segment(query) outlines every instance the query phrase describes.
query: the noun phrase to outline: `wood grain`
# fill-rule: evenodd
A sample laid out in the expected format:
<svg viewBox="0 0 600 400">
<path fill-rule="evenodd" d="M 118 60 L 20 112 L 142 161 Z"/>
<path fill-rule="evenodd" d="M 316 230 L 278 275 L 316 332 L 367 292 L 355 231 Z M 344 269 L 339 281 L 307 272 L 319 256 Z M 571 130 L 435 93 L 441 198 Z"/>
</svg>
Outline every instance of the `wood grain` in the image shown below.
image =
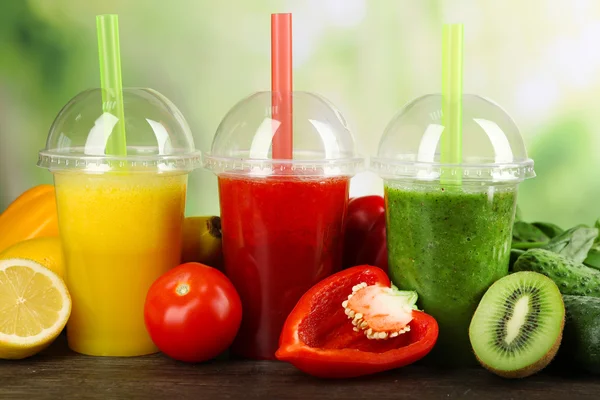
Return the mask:
<svg viewBox="0 0 600 400">
<path fill-rule="evenodd" d="M 68 350 L 62 336 L 51 348 L 37 356 L 22 361 L 0 361 L 0 399 L 174 399 L 236 399 L 240 398 L 301 399 L 478 399 L 502 400 L 519 399 L 537 400 L 570 399 L 600 399 L 600 379 L 592 376 L 578 375 L 567 376 L 551 371 L 521 380 L 511 381 L 499 378 L 480 368 L 448 370 L 437 370 L 422 366 L 412 366 L 366 378 L 334 381 L 319 380 L 303 374 L 290 365 L 277 362 L 256 362 L 240 360 L 223 360 L 195 365 L 180 363 L 159 355 L 131 358 L 103 358 L 78 355 Z"/>
</svg>

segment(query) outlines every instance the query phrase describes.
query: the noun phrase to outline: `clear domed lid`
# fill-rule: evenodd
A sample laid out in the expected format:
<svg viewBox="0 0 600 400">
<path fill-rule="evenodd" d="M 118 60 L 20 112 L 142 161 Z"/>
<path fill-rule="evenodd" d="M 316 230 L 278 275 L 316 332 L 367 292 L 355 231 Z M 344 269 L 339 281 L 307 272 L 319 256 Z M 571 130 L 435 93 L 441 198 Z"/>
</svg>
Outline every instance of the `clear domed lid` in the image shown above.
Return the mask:
<svg viewBox="0 0 600 400">
<path fill-rule="evenodd" d="M 92 89 L 84 91 L 69 101 L 58 114 L 50 130 L 45 149 L 40 151 L 38 165 L 52 171 L 71 170 L 79 170 L 87 172 L 105 172 L 124 167 L 129 171 L 167 172 L 176 171 L 188 172 L 198 166 L 201 161 L 199 152 L 195 150 L 194 142 L 188 125 L 182 114 L 172 102 L 155 90 L 143 88 L 123 88 L 123 124 L 118 124 L 119 120 L 115 112 L 103 111 L 102 89 Z M 125 132 L 126 154 L 115 155 L 115 151 L 110 149 L 123 127 Z"/>
<path fill-rule="evenodd" d="M 303 175 L 352 175 L 363 166 L 363 159 L 357 155 L 355 141 L 340 112 L 328 101 L 314 93 L 295 91 L 292 95 L 293 112 L 292 129 L 292 159 L 273 158 L 272 140 L 284 124 L 273 115 L 272 98 L 278 95 L 271 92 L 258 92 L 237 103 L 226 115 L 220 124 L 215 135 L 210 153 L 204 155 L 204 167 L 218 174 L 230 173 L 234 174 L 269 175 L 288 174 L 292 172 Z"/>
<path fill-rule="evenodd" d="M 518 182 L 535 176 L 532 160 L 528 157 L 522 136 L 513 120 L 501 107 L 489 100 L 475 95 L 463 94 L 462 109 L 462 163 L 452 164 L 442 162 L 441 151 L 444 129 L 442 114 L 442 96 L 438 93 L 418 98 L 405 106 L 392 120 L 386 128 L 380 142 L 377 156 L 371 160 L 371 168 L 385 179 L 439 180 L 444 169 L 452 170 L 452 174 L 460 173 L 462 181 L 497 182 L 511 181 Z"/>
</svg>

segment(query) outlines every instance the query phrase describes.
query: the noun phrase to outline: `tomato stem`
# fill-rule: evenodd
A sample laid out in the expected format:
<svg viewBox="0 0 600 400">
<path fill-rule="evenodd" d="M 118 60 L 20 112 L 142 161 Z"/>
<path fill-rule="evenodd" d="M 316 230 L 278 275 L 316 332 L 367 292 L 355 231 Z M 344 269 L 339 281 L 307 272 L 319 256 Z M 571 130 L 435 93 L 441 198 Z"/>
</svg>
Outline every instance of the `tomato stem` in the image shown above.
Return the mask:
<svg viewBox="0 0 600 400">
<path fill-rule="evenodd" d="M 190 288 L 189 284 L 185 283 L 184 283 L 177 285 L 176 291 L 177 295 L 182 296 L 183 296 L 189 293 L 190 289 Z"/>
</svg>

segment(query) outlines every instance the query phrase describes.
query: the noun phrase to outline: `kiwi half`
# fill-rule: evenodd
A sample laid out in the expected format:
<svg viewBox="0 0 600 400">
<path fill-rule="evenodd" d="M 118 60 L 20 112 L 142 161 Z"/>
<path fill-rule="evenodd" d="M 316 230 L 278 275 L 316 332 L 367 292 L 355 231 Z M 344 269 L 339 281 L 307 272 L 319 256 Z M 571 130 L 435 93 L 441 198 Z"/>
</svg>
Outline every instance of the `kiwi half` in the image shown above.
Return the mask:
<svg viewBox="0 0 600 400">
<path fill-rule="evenodd" d="M 533 272 L 517 272 L 495 282 L 486 292 L 478 306 L 470 324 L 469 335 L 473 350 L 480 363 L 487 369 L 503 377 L 510 378 L 522 378 L 533 374 L 547 366 L 555 355 L 560 345 L 564 324 L 565 310 L 561 294 L 556 284 L 546 276 Z"/>
</svg>

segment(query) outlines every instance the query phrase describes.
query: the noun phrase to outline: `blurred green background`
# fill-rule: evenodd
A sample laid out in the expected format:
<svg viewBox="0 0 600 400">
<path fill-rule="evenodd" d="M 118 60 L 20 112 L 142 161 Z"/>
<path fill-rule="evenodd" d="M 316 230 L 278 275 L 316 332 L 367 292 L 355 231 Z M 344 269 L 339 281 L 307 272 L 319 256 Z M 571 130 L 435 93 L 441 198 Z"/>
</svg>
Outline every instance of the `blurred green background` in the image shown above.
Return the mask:
<svg viewBox="0 0 600 400">
<path fill-rule="evenodd" d="M 104 0 L 100 2 L 65 0 L 3 0 L 0 4 L 0 211 L 24 190 L 38 183 L 53 181 L 49 172 L 35 167 L 38 150 L 44 147 L 47 132 L 56 114 L 69 99 L 84 89 L 99 86 L 95 14 L 119 13 L 124 85 L 154 88 L 175 102 L 189 121 L 198 148 L 206 152 L 221 118 L 238 100 L 255 91 L 270 88 L 270 12 L 292 12 L 294 21 L 294 80 L 296 89 L 319 92 L 339 107 L 353 129 L 362 154 L 374 154 L 383 129 L 400 107 L 417 96 L 440 90 L 441 27 L 443 22 L 465 23 L 465 92 L 477 93 L 495 100 L 511 114 L 521 129 L 539 177 L 522 183 L 519 202 L 526 219 L 553 221 L 564 226 L 593 222 L 600 214 L 600 135 L 596 127 L 600 108 L 597 94 L 600 90 L 600 2 L 593 0 L 515 0 L 493 1 L 377 0 L 169 0 Z M 191 175 L 187 214 L 218 214 L 216 179 L 209 172 L 197 170 Z M 368 174 L 354 180 L 352 194 L 381 193 L 381 182 Z"/>
</svg>

